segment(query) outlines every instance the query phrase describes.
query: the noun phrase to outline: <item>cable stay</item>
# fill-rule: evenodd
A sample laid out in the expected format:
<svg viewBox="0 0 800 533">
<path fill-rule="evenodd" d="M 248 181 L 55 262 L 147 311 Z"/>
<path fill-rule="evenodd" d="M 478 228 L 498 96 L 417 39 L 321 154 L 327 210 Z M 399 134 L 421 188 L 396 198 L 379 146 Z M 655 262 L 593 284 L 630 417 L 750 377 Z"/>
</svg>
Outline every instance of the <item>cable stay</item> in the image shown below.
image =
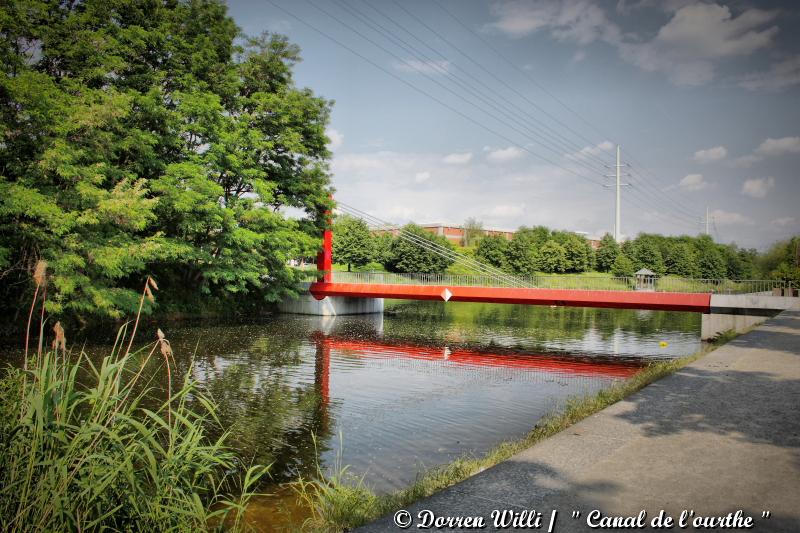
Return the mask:
<svg viewBox="0 0 800 533">
<path fill-rule="evenodd" d="M 487 276 L 515 287 L 524 287 L 529 286 L 526 282 L 495 267 L 466 256 L 403 229 L 387 221 L 382 220 L 368 213 L 343 203 L 337 202 L 338 207 L 346 213 L 361 219 L 380 230 L 398 230 L 399 237 L 424 249 Z"/>
</svg>

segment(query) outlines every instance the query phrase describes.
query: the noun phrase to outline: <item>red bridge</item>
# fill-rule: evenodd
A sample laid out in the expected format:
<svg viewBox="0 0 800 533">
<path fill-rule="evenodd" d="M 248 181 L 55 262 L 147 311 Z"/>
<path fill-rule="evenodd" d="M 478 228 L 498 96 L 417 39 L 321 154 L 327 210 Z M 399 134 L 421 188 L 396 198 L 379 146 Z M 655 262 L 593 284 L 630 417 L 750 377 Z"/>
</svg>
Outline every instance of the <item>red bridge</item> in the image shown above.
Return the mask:
<svg viewBox="0 0 800 533">
<path fill-rule="evenodd" d="M 382 272 L 333 272 L 332 251 L 333 233 L 329 228 L 323 234 L 323 247 L 317 258 L 316 280 L 310 284 L 309 291 L 317 301 L 328 297 L 366 299 L 395 299 L 582 307 L 657 310 L 703 313 L 702 338 L 709 338 L 728 329 L 741 330 L 757 323 L 796 303 L 796 299 L 785 297 L 795 293 L 791 286 L 776 280 L 727 280 L 660 278 L 647 272 L 633 277 L 534 276 L 528 277 L 514 276 L 411 233 L 400 229 L 399 237 L 431 253 L 437 254 L 473 271 L 474 275 L 408 274 Z M 381 312 L 383 308 L 372 310 L 355 309 L 350 311 L 345 304 L 339 310 L 333 302 L 328 308 L 311 311 L 300 310 L 310 314 L 347 314 L 367 312 Z M 359 210 L 344 206 L 344 210 L 374 223 L 377 219 Z"/>
</svg>

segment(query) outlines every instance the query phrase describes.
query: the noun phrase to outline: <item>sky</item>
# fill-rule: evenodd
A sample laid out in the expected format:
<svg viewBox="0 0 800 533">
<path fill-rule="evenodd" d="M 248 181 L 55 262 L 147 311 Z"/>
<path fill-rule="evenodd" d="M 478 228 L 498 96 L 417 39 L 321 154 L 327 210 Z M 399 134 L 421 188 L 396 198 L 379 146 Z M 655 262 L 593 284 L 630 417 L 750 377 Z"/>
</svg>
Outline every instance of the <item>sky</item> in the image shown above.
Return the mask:
<svg viewBox="0 0 800 533">
<path fill-rule="evenodd" d="M 630 238 L 641 232 L 698 235 L 708 210 L 710 232 L 718 241 L 758 248 L 800 232 L 800 16 L 794 2 L 758 1 L 703 2 L 687 0 L 560 0 L 229 0 L 230 13 L 245 33 L 278 32 L 300 46 L 302 61 L 295 68 L 296 84 L 334 102 L 329 130 L 332 180 L 337 200 L 391 222 L 462 224 L 468 218 L 478 219 L 486 228 L 509 229 L 535 224 L 598 235 L 613 231 L 615 198 L 613 187 L 616 144 L 621 146 L 622 234 Z"/>
</svg>

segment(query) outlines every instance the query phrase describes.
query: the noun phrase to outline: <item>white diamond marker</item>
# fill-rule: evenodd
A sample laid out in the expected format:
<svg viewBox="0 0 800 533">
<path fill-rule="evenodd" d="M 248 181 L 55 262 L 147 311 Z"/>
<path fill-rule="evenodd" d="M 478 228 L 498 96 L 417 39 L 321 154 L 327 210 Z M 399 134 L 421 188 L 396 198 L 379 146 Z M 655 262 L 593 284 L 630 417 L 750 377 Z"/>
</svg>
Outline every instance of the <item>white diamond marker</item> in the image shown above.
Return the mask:
<svg viewBox="0 0 800 533">
<path fill-rule="evenodd" d="M 446 288 L 445 288 L 443 292 L 441 294 L 442 299 L 446 302 L 452 297 L 452 294 L 450 290 Z"/>
</svg>

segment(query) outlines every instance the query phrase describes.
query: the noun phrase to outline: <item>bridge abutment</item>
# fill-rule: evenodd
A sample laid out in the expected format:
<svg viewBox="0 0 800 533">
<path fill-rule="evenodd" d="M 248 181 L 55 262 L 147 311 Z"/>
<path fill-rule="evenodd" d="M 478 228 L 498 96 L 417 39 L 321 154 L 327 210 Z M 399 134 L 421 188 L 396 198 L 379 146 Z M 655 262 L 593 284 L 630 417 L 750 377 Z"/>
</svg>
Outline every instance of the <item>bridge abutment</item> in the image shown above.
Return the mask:
<svg viewBox="0 0 800 533">
<path fill-rule="evenodd" d="M 305 283 L 300 293 L 296 298 L 286 298 L 277 306 L 282 313 L 324 316 L 329 316 L 384 313 L 384 298 L 363 298 L 340 296 L 327 296 L 318 300 L 308 290 L 310 283 Z"/>
<path fill-rule="evenodd" d="M 779 296 L 774 296 L 767 294 L 755 294 L 725 295 L 711 295 L 710 312 L 702 315 L 701 330 L 701 340 L 710 340 L 722 333 L 732 330 L 741 333 L 761 323 L 783 311 L 800 305 L 800 301 L 797 297 Z"/>
</svg>

